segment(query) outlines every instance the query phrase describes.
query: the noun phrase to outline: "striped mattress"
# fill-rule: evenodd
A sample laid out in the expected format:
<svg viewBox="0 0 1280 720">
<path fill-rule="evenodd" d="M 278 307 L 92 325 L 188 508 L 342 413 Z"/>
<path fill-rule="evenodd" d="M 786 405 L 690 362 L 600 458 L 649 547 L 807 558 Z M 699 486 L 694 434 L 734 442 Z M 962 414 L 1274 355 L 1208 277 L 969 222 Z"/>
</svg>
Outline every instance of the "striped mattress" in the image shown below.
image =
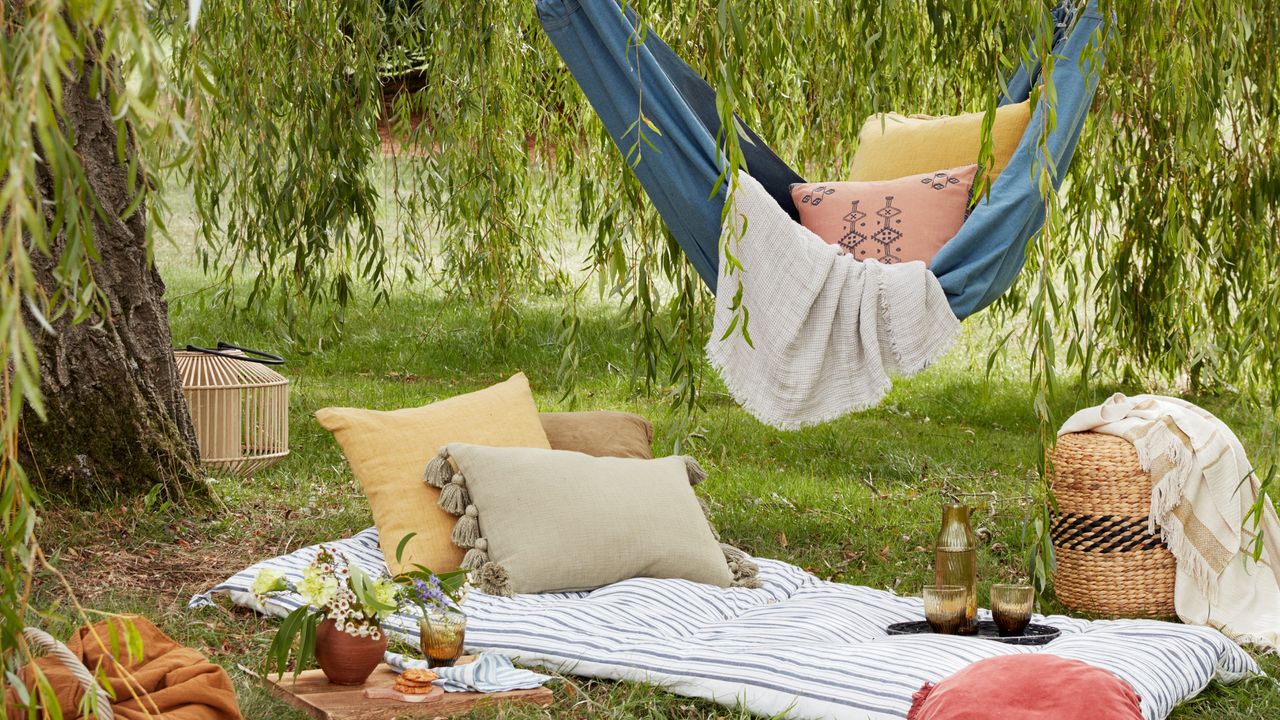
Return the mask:
<svg viewBox="0 0 1280 720">
<path fill-rule="evenodd" d="M 659 686 L 675 694 L 709 700 L 769 717 L 875 720 L 906 717 L 913 693 L 925 682 L 937 682 L 982 657 L 1043 651 L 1107 669 L 1130 683 L 1140 695 L 1145 719 L 1159 720 L 1214 681 L 1230 683 L 1261 671 L 1251 657 L 1232 641 L 1213 629 L 1155 621 L 1088 621 L 1062 616 L 1036 617 L 1035 621 L 1061 628 L 1062 636 L 1045 646 L 1030 648 L 954 636 L 886 636 L 887 624 L 922 618 L 921 600 L 871 588 L 826 582 L 786 562 L 759 559 L 763 589 L 718 588 L 680 580 L 632 579 L 586 593 L 555 593 L 504 598 L 474 592 L 466 602 L 468 649 L 496 651 L 520 663 L 573 675 L 639 682 Z M 209 605 L 215 593 L 228 593 L 233 603 L 282 617 L 301 603 L 297 596 L 283 596 L 261 606 L 247 590 L 260 569 L 277 568 L 296 583 L 320 545 L 252 565 L 190 601 L 191 609 Z M 375 528 L 327 544 L 370 573 L 387 573 Z M 418 630 L 414 615 L 395 615 L 386 625 L 391 632 L 416 645 Z"/>
</svg>

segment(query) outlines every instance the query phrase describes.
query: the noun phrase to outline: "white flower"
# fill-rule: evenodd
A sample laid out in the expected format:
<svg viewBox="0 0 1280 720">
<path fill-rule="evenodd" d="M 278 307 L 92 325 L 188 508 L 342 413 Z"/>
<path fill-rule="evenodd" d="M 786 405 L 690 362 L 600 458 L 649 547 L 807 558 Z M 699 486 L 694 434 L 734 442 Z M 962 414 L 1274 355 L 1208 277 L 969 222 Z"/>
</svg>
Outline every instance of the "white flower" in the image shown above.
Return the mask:
<svg viewBox="0 0 1280 720">
<path fill-rule="evenodd" d="M 323 573 L 318 567 L 310 566 L 304 570 L 302 579 L 297 586 L 297 591 L 308 604 L 318 608 L 322 608 L 328 606 L 338 591 L 338 587 L 336 579 Z"/>
<path fill-rule="evenodd" d="M 255 595 L 260 596 L 273 592 L 283 591 L 287 589 L 287 585 L 283 573 L 277 570 L 265 569 L 259 572 L 252 585 L 252 591 Z"/>
</svg>

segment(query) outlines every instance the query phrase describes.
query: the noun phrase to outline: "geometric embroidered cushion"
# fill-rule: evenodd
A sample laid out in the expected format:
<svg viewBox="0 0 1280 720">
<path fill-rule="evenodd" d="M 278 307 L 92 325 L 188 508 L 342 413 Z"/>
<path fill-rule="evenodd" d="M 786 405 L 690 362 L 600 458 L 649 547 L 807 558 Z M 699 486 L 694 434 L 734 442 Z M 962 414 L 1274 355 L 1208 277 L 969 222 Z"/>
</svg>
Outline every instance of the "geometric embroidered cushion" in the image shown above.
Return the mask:
<svg viewBox="0 0 1280 720">
<path fill-rule="evenodd" d="M 928 264 L 941 247 L 959 231 L 965 219 L 977 165 L 970 165 L 905 177 L 887 181 L 808 183 L 791 185 L 792 197 L 798 208 L 802 224 L 829 244 L 838 244 L 858 261 L 875 260 L 886 264 L 919 260 Z"/>
<path fill-rule="evenodd" d="M 907 720 L 987 720 L 991 718 L 1017 718 L 1021 720 L 1142 720 L 1141 699 L 1130 685 L 1107 670 L 1077 660 L 1061 658 L 1047 653 L 1031 653 L 988 658 L 974 663 L 934 685 L 927 682 L 915 695 Z"/>
</svg>

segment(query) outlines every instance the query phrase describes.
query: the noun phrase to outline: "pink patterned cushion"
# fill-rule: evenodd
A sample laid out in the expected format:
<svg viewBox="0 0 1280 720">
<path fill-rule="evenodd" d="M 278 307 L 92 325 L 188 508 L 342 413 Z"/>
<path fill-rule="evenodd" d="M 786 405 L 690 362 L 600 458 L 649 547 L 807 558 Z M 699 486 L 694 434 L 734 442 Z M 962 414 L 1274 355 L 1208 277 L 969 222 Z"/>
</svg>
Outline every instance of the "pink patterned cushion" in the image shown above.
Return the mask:
<svg viewBox="0 0 1280 720">
<path fill-rule="evenodd" d="M 1076 660 L 1066 659 L 1045 653 L 1030 653 L 990 658 L 976 662 L 935 685 L 926 683 L 915 695 L 907 720 L 990 720 L 998 718 L 1027 720 L 1143 720 L 1139 696 L 1129 684 L 1107 670 Z"/>
<path fill-rule="evenodd" d="M 965 219 L 971 190 L 977 171 L 976 164 L 910 176 L 888 181 L 809 183 L 791 185 L 791 192 L 800 214 L 801 223 L 829 244 L 838 244 L 856 259 L 892 263 L 919 260 L 927 264 L 942 246 L 959 231 Z"/>
</svg>

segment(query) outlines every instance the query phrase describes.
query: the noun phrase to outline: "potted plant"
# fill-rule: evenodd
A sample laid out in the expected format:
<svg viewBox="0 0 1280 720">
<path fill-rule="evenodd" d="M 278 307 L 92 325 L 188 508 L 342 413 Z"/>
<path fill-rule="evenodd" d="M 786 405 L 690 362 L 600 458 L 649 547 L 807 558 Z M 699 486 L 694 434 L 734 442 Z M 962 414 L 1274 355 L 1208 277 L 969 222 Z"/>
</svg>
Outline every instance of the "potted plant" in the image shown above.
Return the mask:
<svg viewBox="0 0 1280 720">
<path fill-rule="evenodd" d="M 253 592 L 260 600 L 284 593 L 296 593 L 306 603 L 289 614 L 282 622 L 268 652 L 267 670 L 283 674 L 296 641 L 294 677 L 314 658 L 331 683 L 343 685 L 360 685 L 366 680 L 382 659 L 388 642 L 380 623 L 398 609 L 401 586 L 391 579 L 372 577 L 337 552 L 322 547 L 303 573 L 302 579 L 294 586 L 278 571 L 264 570 L 254 579 Z"/>
</svg>

